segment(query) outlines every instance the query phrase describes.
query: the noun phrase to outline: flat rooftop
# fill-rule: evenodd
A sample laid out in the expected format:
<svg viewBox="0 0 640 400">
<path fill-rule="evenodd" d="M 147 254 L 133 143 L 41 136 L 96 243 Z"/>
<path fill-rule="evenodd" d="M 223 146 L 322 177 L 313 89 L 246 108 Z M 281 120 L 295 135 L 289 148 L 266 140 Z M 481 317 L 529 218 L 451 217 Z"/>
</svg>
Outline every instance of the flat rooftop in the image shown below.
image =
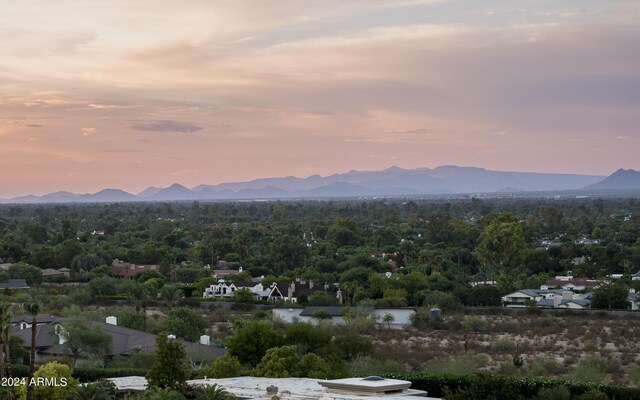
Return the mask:
<svg viewBox="0 0 640 400">
<path fill-rule="evenodd" d="M 389 379 L 363 381 L 364 378 L 352 378 L 327 381 L 307 378 L 272 378 L 250 377 L 237 377 L 235 378 L 213 379 L 201 379 L 188 381 L 188 385 L 211 385 L 216 384 L 223 387 L 229 392 L 242 399 L 261 399 L 270 400 L 272 395 L 267 393 L 267 387 L 272 386 L 278 387 L 278 396 L 283 400 L 313 400 L 317 399 L 328 400 L 406 400 L 417 396 L 416 400 L 441 400 L 441 399 L 428 397 L 426 392 L 408 388 L 409 382 Z M 329 388 L 326 383 L 337 387 Z"/>
</svg>

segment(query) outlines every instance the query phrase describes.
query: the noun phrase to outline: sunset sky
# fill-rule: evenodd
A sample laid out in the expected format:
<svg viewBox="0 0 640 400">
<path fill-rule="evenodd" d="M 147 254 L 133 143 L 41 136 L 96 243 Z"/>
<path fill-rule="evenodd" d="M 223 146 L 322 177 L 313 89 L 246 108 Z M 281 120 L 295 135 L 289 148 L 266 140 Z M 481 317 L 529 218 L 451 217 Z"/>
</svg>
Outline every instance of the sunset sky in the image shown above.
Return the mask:
<svg viewBox="0 0 640 400">
<path fill-rule="evenodd" d="M 383 169 L 393 165 L 411 168 L 452 164 L 502 170 L 581 173 L 607 175 L 619 168 L 640 168 L 640 2 L 607 0 L 464 1 L 450 0 L 230 0 L 224 1 L 202 0 L 25 0 L 0 3 L 0 198 L 57 191 L 92 192 L 112 186 L 136 193 L 149 186 L 167 186 L 174 182 L 190 186 L 264 177 Z"/>
</svg>

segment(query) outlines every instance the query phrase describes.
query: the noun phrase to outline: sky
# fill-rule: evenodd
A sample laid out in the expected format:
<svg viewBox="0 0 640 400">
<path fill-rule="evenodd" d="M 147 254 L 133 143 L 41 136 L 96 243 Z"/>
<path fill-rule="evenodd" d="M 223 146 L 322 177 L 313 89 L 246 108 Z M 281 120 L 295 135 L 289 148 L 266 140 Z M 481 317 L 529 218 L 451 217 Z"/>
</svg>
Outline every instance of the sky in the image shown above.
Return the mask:
<svg viewBox="0 0 640 400">
<path fill-rule="evenodd" d="M 149 186 L 165 187 L 176 181 L 188 187 L 265 177 L 323 175 L 352 170 L 379 170 L 393 165 L 408 168 L 448 165 L 475 166 L 496 170 L 550 172 L 608 175 L 619 168 L 640 168 L 640 1 L 597 0 L 225 0 L 25 0 L 0 3 L 0 198 L 64 190 L 82 193 L 117 187 L 136 194 Z"/>
</svg>

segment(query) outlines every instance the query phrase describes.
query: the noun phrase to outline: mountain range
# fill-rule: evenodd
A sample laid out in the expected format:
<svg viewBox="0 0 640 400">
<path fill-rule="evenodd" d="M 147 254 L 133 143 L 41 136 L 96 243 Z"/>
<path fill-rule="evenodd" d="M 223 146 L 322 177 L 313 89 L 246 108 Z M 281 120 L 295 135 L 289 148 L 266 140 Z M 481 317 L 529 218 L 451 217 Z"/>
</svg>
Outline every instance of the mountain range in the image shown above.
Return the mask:
<svg viewBox="0 0 640 400">
<path fill-rule="evenodd" d="M 118 189 L 107 189 L 91 194 L 76 194 L 68 192 L 57 192 L 39 196 L 28 195 L 1 201 L 6 203 L 109 202 L 205 200 L 313 198 L 436 195 L 473 193 L 553 191 L 576 190 L 640 189 L 640 171 L 620 169 L 610 176 L 495 171 L 473 167 L 441 166 L 432 169 L 428 168 L 408 169 L 392 167 L 379 171 L 353 171 L 327 176 L 313 175 L 306 178 L 294 177 L 266 178 L 243 182 L 235 182 L 212 185 L 199 185 L 190 189 L 177 183 L 166 188 L 150 187 L 135 195 Z"/>
</svg>

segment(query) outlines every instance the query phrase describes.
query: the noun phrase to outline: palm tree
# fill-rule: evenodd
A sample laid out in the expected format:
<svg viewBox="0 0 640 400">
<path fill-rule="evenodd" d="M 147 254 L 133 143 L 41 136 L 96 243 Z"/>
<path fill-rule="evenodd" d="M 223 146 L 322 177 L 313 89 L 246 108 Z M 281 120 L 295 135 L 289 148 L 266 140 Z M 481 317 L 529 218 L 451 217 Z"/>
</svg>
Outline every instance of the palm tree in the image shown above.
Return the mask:
<svg viewBox="0 0 640 400">
<path fill-rule="evenodd" d="M 166 303 L 169 310 L 171 310 L 172 306 L 182 298 L 184 297 L 182 291 L 175 286 L 171 285 L 164 285 L 160 291 L 160 296 L 162 300 Z"/>
<path fill-rule="evenodd" d="M 135 301 L 136 311 L 137 314 L 142 308 L 144 319 L 144 332 L 147 328 L 147 319 L 146 312 L 147 302 L 150 297 L 148 288 L 143 284 L 137 283 L 129 288 L 128 295 L 128 299 Z"/>
<path fill-rule="evenodd" d="M 30 382 L 33 377 L 35 369 L 35 356 L 36 344 L 37 322 L 37 317 L 41 309 L 41 305 L 38 303 L 31 303 L 27 304 L 24 304 L 23 307 L 27 313 L 32 316 L 31 333 L 31 344 L 30 361 L 29 374 L 28 376 Z M 33 392 L 33 385 L 27 385 L 27 389 L 26 396 L 27 400 L 32 400 Z"/>
<path fill-rule="evenodd" d="M 68 396 L 67 399 L 70 400 L 112 400 L 113 398 L 110 394 L 102 389 L 99 385 L 95 384 L 88 384 L 76 386 Z"/>
<path fill-rule="evenodd" d="M 147 400 L 184 400 L 184 396 L 179 392 L 173 389 L 169 388 L 162 389 L 158 388 L 151 389 L 147 389 L 143 394 L 142 399 Z"/>
<path fill-rule="evenodd" d="M 382 322 L 387 324 L 388 329 L 390 329 L 390 327 L 391 323 L 395 321 L 395 319 L 394 315 L 390 313 L 386 313 L 383 317 Z"/>
<path fill-rule="evenodd" d="M 10 353 L 9 332 L 11 324 L 10 304 L 4 301 L 0 301 L 0 340 L 3 342 L 0 346 L 0 378 L 4 377 L 5 368 L 4 367 L 4 358 L 5 352 L 7 355 L 8 371 L 7 376 L 11 377 L 11 364 Z"/>
<path fill-rule="evenodd" d="M 222 387 L 221 387 L 216 384 L 211 385 L 204 385 L 198 388 L 196 394 L 195 400 L 226 400 L 231 399 L 235 397 L 228 392 Z"/>
</svg>

